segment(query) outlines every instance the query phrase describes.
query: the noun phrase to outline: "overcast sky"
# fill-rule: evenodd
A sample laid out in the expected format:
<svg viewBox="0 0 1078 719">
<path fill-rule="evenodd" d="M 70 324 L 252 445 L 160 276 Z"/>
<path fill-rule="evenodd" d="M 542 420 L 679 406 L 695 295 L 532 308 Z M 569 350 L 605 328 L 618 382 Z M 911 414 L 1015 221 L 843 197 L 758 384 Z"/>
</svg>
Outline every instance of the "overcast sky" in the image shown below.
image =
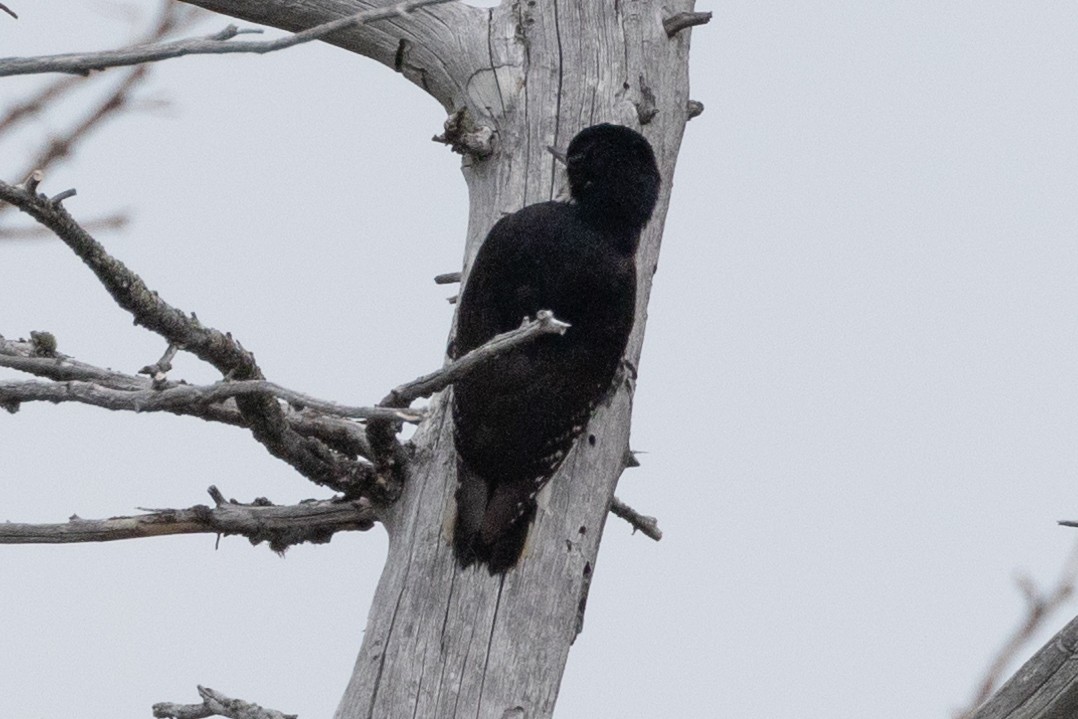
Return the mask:
<svg viewBox="0 0 1078 719">
<path fill-rule="evenodd" d="M 1055 520 L 1078 517 L 1078 285 L 1078 5 L 1066 3 L 902 2 L 721 3 L 711 24 L 693 31 L 692 93 L 707 109 L 686 128 L 652 301 L 636 399 L 632 446 L 647 453 L 622 479 L 619 496 L 659 520 L 666 536 L 658 545 L 609 520 L 582 633 L 571 652 L 556 714 L 561 717 L 947 717 L 967 700 L 991 655 L 1024 614 L 1015 574 L 1053 581 L 1077 537 Z M 275 382 L 341 403 L 366 404 L 441 363 L 452 310 L 432 276 L 460 268 L 468 205 L 457 156 L 429 140 L 445 119 L 437 103 L 381 65 L 332 47 L 311 45 L 272 55 L 186 58 L 160 63 L 139 95 L 145 106 L 111 123 L 46 179 L 45 190 L 79 189 L 66 205 L 80 220 L 129 209 L 133 223 L 99 238 L 168 301 L 239 337 Z M 239 538 L 181 537 L 92 546 L 0 547 L 0 718 L 9 719 L 145 717 L 155 701 L 195 702 L 197 682 L 310 719 L 331 716 L 351 671 L 387 543 L 378 528 L 276 556 Z M 237 429 L 161 415 L 135 416 L 76 406 L 29 405 L 0 419 L 0 520 L 45 522 L 205 503 L 210 483 L 242 501 L 262 495 L 281 503 L 323 495 Z M 0 243 L 0 334 L 10 338 L 49 329 L 67 355 L 130 372 L 160 357 L 161 338 L 136 327 L 58 239 Z M 109 0 L 9 3 L 21 18 L 0 17 L 0 55 L 25 55 L 103 48 L 128 41 L 137 26 Z M 0 175 L 11 182 L 44 137 L 78 119 L 78 104 L 0 143 Z M 0 112 L 41 80 L 0 80 Z M 211 382 L 211 370 L 182 355 L 172 377 Z M 1076 613 L 1072 601 L 1037 643 Z M 215 31 L 229 20 L 211 17 L 199 31 Z"/>
</svg>

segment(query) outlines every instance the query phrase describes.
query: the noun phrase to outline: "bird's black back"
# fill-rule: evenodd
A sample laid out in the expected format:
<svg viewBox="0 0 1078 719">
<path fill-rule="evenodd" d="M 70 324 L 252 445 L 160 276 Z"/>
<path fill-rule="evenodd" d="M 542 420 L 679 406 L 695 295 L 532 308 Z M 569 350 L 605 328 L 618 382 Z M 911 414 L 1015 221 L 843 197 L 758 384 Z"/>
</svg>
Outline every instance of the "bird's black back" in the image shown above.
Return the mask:
<svg viewBox="0 0 1078 719">
<path fill-rule="evenodd" d="M 603 124 L 582 131 L 570 144 L 566 159 L 573 203 L 546 202 L 528 206 L 496 222 L 481 247 L 460 298 L 455 350 L 458 356 L 519 325 L 523 319 L 547 308 L 571 326 L 564 335 L 547 335 L 499 357 L 455 384 L 453 409 L 459 480 L 454 546 L 461 565 L 484 561 L 492 572 L 504 571 L 518 560 L 535 508 L 535 495 L 555 471 L 612 383 L 633 324 L 636 292 L 635 250 L 640 232 L 656 201 L 659 178 L 652 151 L 644 138 L 628 128 Z"/>
</svg>

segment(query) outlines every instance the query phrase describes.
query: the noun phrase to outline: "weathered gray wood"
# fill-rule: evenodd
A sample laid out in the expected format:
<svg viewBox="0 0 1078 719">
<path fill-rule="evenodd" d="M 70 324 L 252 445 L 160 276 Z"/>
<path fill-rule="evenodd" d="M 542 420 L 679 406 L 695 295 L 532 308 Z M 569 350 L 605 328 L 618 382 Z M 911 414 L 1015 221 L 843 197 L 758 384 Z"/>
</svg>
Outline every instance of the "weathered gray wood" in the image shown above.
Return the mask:
<svg viewBox="0 0 1078 719">
<path fill-rule="evenodd" d="M 633 383 L 628 378 L 599 410 L 545 494 L 523 562 L 503 577 L 490 577 L 483 568 L 457 569 L 448 541 L 456 479 L 451 422 L 446 418 L 447 395 L 433 399 L 431 415 L 414 437 L 416 451 L 402 496 L 384 518 L 391 537 L 388 557 L 368 619 L 360 655 L 336 714 L 337 719 L 400 717 L 490 719 L 551 717 L 570 645 L 578 633 L 608 509 L 627 454 Z M 640 355 L 652 276 L 655 271 L 676 157 L 688 113 L 688 28 L 668 38 L 663 19 L 693 9 L 693 0 L 621 0 L 617 2 L 563 2 L 522 0 L 486 10 L 446 4 L 387 25 L 367 26 L 333 39 L 334 43 L 399 68 L 451 110 L 466 110 L 471 121 L 494 130 L 494 154 L 484 161 L 466 157 L 462 166 L 471 202 L 464 274 L 486 232 L 501 215 L 558 194 L 564 174 L 545 150 L 548 144 L 564 147 L 581 128 L 604 120 L 640 128 L 654 146 L 664 181 L 659 204 L 638 250 L 639 281 L 637 319 L 626 356 L 635 368 Z M 298 30 L 371 5 L 344 1 L 189 0 L 196 4 L 240 18 Z"/>
<path fill-rule="evenodd" d="M 971 715 L 968 719 L 1073 719 L 1078 716 L 1078 617 L 1072 620 L 1029 660 L 989 699 Z"/>
</svg>

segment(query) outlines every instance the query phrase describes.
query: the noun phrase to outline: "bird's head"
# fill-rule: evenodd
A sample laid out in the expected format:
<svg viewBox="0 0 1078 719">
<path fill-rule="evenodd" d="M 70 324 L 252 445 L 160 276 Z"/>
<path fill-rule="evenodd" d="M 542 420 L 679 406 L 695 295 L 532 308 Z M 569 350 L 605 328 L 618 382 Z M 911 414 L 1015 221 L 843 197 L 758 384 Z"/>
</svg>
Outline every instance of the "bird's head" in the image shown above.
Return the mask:
<svg viewBox="0 0 1078 719">
<path fill-rule="evenodd" d="M 584 129 L 573 138 L 564 154 L 551 150 L 566 166 L 571 196 L 587 215 L 606 225 L 639 231 L 649 220 L 656 203 L 661 180 L 652 148 L 646 138 L 628 127 L 610 124 L 599 124 Z"/>
</svg>

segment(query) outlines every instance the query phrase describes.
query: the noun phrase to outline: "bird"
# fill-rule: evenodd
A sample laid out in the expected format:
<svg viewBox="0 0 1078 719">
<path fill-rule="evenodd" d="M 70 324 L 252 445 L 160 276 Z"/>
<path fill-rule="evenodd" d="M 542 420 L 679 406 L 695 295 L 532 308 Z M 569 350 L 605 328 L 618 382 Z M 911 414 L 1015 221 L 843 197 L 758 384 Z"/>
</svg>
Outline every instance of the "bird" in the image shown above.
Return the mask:
<svg viewBox="0 0 1078 719">
<path fill-rule="evenodd" d="M 452 404 L 458 481 L 452 543 L 458 566 L 485 565 L 492 575 L 503 574 L 518 563 L 537 509 L 536 495 L 550 480 L 586 426 L 595 407 L 610 391 L 634 323 L 636 296 L 636 252 L 640 235 L 656 207 L 661 181 L 653 149 L 645 137 L 629 127 L 605 123 L 587 127 L 574 136 L 563 154 L 549 149 L 565 163 L 570 199 L 533 203 L 501 218 L 490 230 L 477 253 L 458 300 L 457 326 L 450 355 L 458 357 L 546 310 L 570 326 L 562 335 L 548 334 L 496 357 L 454 383 Z"/>
</svg>

